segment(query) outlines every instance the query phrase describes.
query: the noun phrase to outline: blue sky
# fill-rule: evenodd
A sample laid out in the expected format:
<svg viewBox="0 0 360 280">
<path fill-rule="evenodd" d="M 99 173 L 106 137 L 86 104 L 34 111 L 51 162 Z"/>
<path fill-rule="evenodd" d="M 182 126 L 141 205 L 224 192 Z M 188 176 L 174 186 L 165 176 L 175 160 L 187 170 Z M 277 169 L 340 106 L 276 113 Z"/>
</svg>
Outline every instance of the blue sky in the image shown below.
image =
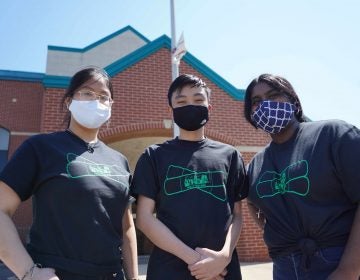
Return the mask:
<svg viewBox="0 0 360 280">
<path fill-rule="evenodd" d="M 175 0 L 177 37 L 184 32 L 186 46 L 189 51 L 218 74 L 238 88 L 245 88 L 253 78 L 263 73 L 272 73 L 284 76 L 292 83 L 300 98 L 306 115 L 314 120 L 335 118 L 347 121 L 360 127 L 360 72 L 358 68 L 360 61 L 360 0 L 300 0 L 296 1 L 282 0 L 215 0 Z M 156 39 L 164 34 L 171 35 L 170 26 L 170 0 L 110 0 L 96 1 L 74 0 L 53 1 L 49 0 L 0 0 L 0 69 L 45 73 L 47 45 L 83 48 L 124 27 L 130 25 L 150 40 Z"/>
</svg>

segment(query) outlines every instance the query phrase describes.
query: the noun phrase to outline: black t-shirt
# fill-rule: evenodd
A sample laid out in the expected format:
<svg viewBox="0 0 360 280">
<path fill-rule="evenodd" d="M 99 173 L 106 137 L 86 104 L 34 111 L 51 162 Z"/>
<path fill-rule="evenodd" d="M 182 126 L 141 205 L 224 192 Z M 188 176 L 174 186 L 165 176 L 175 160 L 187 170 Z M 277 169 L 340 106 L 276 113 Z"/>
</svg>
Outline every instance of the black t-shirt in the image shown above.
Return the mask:
<svg viewBox="0 0 360 280">
<path fill-rule="evenodd" d="M 136 195 L 141 195 L 153 199 L 156 204 L 157 218 L 167 226 L 179 239 L 192 248 L 202 247 L 219 250 L 223 247 L 227 231 L 231 218 L 234 203 L 246 197 L 247 193 L 247 185 L 245 185 L 245 173 L 243 161 L 236 149 L 228 145 L 207 139 L 198 142 L 181 140 L 177 138 L 161 144 L 150 146 L 141 156 L 136 167 L 131 191 Z M 148 271 L 148 279 L 160 280 L 165 279 L 192 279 L 185 263 L 176 257 L 155 247 L 150 260 Z"/>
<path fill-rule="evenodd" d="M 12 188 L 23 201 L 33 196 L 33 224 L 30 231 L 30 240 L 27 247 L 35 262 L 39 262 L 44 266 L 58 268 L 85 275 L 100 275 L 121 270 L 122 220 L 124 212 L 130 201 L 129 192 L 130 174 L 126 158 L 118 152 L 106 146 L 103 142 L 99 141 L 91 146 L 70 132 L 66 131 L 40 135 L 29 138 L 21 145 L 0 175 L 0 179 Z"/>
<path fill-rule="evenodd" d="M 255 156 L 248 167 L 248 174 L 250 187 L 248 199 L 262 210 L 266 218 L 264 237 L 266 243 L 269 248 L 270 255 L 274 257 L 302 250 L 301 246 L 303 240 L 313 240 L 318 248 L 337 246 L 342 246 L 346 244 L 360 197 L 360 175 L 358 162 L 360 157 L 360 131 L 355 127 L 344 122 L 336 120 L 302 123 L 291 139 L 282 144 L 271 143 L 262 151 Z"/>
</svg>

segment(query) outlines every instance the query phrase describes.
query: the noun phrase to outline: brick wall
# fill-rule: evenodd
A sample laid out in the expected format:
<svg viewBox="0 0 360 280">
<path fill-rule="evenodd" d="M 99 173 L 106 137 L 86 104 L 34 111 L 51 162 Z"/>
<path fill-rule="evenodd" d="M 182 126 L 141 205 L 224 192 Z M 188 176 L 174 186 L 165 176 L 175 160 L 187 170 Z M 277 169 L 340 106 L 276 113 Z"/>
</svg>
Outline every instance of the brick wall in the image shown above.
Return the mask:
<svg viewBox="0 0 360 280">
<path fill-rule="evenodd" d="M 42 96 L 44 89 L 42 84 L 38 82 L 26 82 L 18 81 L 0 80 L 0 93 L 1 97 L 0 108 L 0 125 L 8 129 L 11 133 L 9 147 L 9 157 L 14 151 L 28 136 L 20 134 L 36 133 L 40 131 L 41 108 L 42 104 Z"/>
<path fill-rule="evenodd" d="M 140 124 L 147 122 L 157 123 L 161 128 L 161 120 L 172 118 L 168 110 L 167 95 L 167 91 L 171 81 L 171 69 L 169 64 L 170 56 L 169 50 L 163 49 L 159 51 L 114 77 L 113 80 L 115 92 L 115 101 L 113 109 L 113 114 L 111 122 L 111 127 L 123 127 L 117 132 L 128 131 L 127 127 L 131 124 L 135 123 Z M 212 90 L 212 94 L 211 101 L 213 108 L 210 114 L 210 120 L 207 126 L 207 131 L 216 131 L 219 135 L 211 135 L 213 139 L 223 141 L 231 144 L 244 146 L 248 145 L 259 146 L 265 145 L 270 139 L 265 134 L 256 130 L 246 122 L 243 116 L 243 103 L 235 100 L 221 89 L 209 80 L 203 77 L 205 81 Z M 269 260 L 266 248 L 262 239 L 262 234 L 250 217 L 245 203 L 243 203 L 244 221 L 244 225 L 241 237 L 237 248 L 240 259 L 244 261 L 262 261 Z M 201 76 L 202 75 L 186 63 L 182 62 L 180 69 L 180 73 L 189 73 Z M 243 155 L 246 162 L 250 160 L 253 154 L 249 153 L 244 153 Z M 106 132 L 103 134 L 111 138 L 111 133 L 107 134 Z M 149 129 L 149 125 L 142 128 Z M 134 127 L 133 132 L 139 129 Z"/>
<path fill-rule="evenodd" d="M 171 130 L 164 128 L 163 119 L 171 119 L 167 101 L 167 91 L 171 81 L 170 51 L 164 48 L 114 76 L 112 80 L 114 87 L 114 102 L 110 127 L 102 129 L 101 135 L 105 142 L 111 142 L 141 136 L 171 136 Z M 12 82 L 0 81 L 0 90 L 1 94 L 5 93 L 5 102 L 0 105 L 0 125 L 12 130 L 50 132 L 64 128 L 64 112 L 61 106 L 61 99 L 65 91 L 64 89 L 49 88 L 43 89 L 41 85 L 34 83 Z M 243 102 L 237 101 L 186 63 L 182 61 L 179 73 L 189 73 L 201 76 L 212 90 L 211 102 L 213 107 L 210 113 L 210 120 L 207 126 L 207 134 L 211 138 L 237 146 L 264 146 L 269 140 L 265 134 L 257 131 L 244 120 L 243 113 Z M 257 261 L 268 260 L 267 250 L 262 240 L 262 234 L 251 219 L 246 206 L 246 202 L 243 201 L 244 225 L 240 241 L 237 247 L 241 261 Z M 18 221 L 18 226 L 22 231 L 22 235 L 25 236 L 26 221 L 30 220 L 29 216 L 24 215 L 20 212 L 17 217 Z M 17 138 L 12 141 L 11 152 L 23 139 Z M 243 153 L 244 158 L 247 163 L 253 155 L 252 153 Z M 25 205 L 26 212 L 30 212 L 29 206 Z M 12 98 L 17 98 L 17 102 L 12 102 Z"/>
<path fill-rule="evenodd" d="M 41 100 L 44 89 L 41 83 L 30 82 L 12 81 L 0 80 L 0 92 L 1 96 L 0 109 L 0 125 L 12 131 L 31 132 L 38 132 L 40 129 L 41 107 Z"/>
<path fill-rule="evenodd" d="M 0 94 L 1 98 L 0 107 L 0 125 L 6 128 L 11 132 L 9 146 L 9 158 L 23 141 L 29 137 L 28 134 L 34 133 L 38 133 L 40 130 L 41 108 L 42 104 L 42 97 L 44 90 L 42 83 L 38 82 L 29 82 L 5 80 L 0 80 Z M 32 215 L 31 212 L 31 201 L 29 200 L 21 205 L 13 217 L 22 240 L 25 241 Z"/>
<path fill-rule="evenodd" d="M 267 248 L 263 240 L 263 231 L 259 229 L 259 228 L 250 215 L 247 205 L 246 198 L 242 203 L 243 222 L 243 226 L 241 235 L 239 241 L 237 245 L 237 249 L 238 255 L 240 260 L 249 262 L 256 261 L 269 261 L 270 259 L 268 253 Z M 242 153 L 246 165 L 254 155 L 254 153 Z"/>
</svg>

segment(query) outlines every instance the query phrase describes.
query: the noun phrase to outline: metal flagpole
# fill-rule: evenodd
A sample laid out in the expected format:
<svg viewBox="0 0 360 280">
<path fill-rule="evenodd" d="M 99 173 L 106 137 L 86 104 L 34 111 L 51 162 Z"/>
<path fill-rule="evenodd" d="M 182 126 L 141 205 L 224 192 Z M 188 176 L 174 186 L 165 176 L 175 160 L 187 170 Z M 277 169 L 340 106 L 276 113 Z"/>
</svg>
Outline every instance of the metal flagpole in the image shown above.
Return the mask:
<svg viewBox="0 0 360 280">
<path fill-rule="evenodd" d="M 175 21 L 175 17 L 174 0 L 170 0 L 171 16 L 171 55 L 172 75 L 172 81 L 174 81 L 179 75 L 179 64 L 176 60 L 175 56 L 176 46 L 176 36 Z M 173 125 L 173 134 L 174 138 L 178 136 L 179 134 L 179 128 L 174 122 Z"/>
</svg>

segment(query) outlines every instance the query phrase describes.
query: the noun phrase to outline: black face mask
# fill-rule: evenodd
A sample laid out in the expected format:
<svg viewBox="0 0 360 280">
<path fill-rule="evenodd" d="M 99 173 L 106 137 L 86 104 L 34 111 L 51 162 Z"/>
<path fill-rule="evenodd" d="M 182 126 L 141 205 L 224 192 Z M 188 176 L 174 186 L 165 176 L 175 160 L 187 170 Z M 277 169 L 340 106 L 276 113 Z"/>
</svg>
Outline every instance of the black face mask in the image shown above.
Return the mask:
<svg viewBox="0 0 360 280">
<path fill-rule="evenodd" d="M 173 112 L 174 122 L 181 128 L 188 131 L 193 131 L 197 130 L 203 126 L 207 123 L 209 119 L 208 114 L 208 109 L 206 106 L 192 105 L 187 105 L 181 107 L 173 108 Z"/>
</svg>

